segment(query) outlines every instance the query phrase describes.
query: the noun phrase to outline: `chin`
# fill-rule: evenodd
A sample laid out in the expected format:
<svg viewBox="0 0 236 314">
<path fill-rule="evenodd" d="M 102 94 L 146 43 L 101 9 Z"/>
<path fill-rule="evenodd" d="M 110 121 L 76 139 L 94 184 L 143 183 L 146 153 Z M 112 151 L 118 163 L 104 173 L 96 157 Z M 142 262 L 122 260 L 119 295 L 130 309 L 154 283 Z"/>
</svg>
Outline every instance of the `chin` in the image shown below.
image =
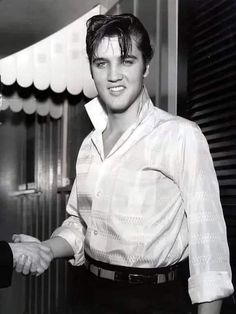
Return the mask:
<svg viewBox="0 0 236 314">
<path fill-rule="evenodd" d="M 109 107 L 109 111 L 113 113 L 122 113 L 126 111 L 128 109 L 125 107 L 114 107 L 116 108 L 112 107 L 113 108 Z"/>
<path fill-rule="evenodd" d="M 123 112 L 127 110 L 130 106 L 130 103 L 126 101 L 128 100 L 121 97 L 120 99 L 116 98 L 113 99 L 106 102 L 106 105 L 109 110 L 113 112 Z"/>
</svg>

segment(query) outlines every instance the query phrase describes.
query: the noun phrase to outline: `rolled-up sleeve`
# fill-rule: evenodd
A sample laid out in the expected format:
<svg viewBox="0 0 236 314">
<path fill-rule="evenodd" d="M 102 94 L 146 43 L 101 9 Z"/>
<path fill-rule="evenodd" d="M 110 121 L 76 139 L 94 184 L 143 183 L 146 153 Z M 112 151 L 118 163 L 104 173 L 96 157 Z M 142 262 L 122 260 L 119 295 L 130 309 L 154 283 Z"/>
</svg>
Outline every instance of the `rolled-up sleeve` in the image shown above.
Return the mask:
<svg viewBox="0 0 236 314">
<path fill-rule="evenodd" d="M 220 201 L 219 188 L 217 179 L 209 149 L 206 139 L 197 125 L 189 123 L 182 131 L 180 136 L 181 144 L 180 158 L 181 162 L 180 173 L 180 187 L 186 212 L 189 232 L 189 257 L 190 277 L 188 281 L 190 297 L 193 303 L 209 302 L 226 297 L 232 294 L 234 290 L 231 279 L 231 270 L 229 262 L 229 250 L 227 241 L 226 228 Z"/>
<path fill-rule="evenodd" d="M 55 230 L 51 236 L 51 238 L 56 237 L 61 237 L 65 239 L 69 243 L 72 248 L 74 252 L 74 258 L 69 260 L 72 265 L 77 266 L 84 264 L 84 246 L 85 230 L 85 226 L 83 221 L 81 217 L 79 216 L 77 208 L 77 195 L 76 188 L 77 184 L 75 179 L 66 208 L 67 213 L 70 215 L 62 224 L 60 227 Z"/>
</svg>

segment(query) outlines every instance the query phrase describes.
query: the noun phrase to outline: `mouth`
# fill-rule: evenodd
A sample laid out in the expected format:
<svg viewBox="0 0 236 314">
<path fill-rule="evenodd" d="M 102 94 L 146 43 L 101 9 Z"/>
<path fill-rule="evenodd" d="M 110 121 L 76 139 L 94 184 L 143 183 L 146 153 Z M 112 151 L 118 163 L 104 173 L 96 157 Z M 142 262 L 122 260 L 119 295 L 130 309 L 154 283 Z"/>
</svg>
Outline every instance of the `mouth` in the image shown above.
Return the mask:
<svg viewBox="0 0 236 314">
<path fill-rule="evenodd" d="M 109 87 L 108 89 L 110 93 L 110 94 L 115 95 L 120 95 L 125 89 L 125 87 L 123 86 L 111 86 L 113 87 Z"/>
</svg>

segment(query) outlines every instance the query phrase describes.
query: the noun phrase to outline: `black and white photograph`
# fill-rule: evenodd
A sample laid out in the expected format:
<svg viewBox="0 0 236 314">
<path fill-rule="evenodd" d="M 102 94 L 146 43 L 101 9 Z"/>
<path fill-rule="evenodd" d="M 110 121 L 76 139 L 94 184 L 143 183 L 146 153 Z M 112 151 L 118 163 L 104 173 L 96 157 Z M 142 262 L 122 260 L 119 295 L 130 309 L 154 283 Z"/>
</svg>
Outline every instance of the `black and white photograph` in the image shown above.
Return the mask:
<svg viewBox="0 0 236 314">
<path fill-rule="evenodd" d="M 0 0 L 0 314 L 236 314 L 236 281 L 236 0 Z"/>
</svg>

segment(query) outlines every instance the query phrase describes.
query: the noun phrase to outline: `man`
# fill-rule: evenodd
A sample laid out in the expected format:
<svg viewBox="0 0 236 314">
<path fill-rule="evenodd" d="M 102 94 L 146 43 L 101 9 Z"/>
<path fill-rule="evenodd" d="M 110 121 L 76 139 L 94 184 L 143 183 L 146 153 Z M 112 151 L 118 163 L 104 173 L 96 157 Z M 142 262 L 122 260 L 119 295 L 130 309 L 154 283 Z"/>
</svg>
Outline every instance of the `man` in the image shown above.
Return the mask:
<svg viewBox="0 0 236 314">
<path fill-rule="evenodd" d="M 20 271 L 24 274 L 29 274 L 29 264 L 31 267 L 31 271 L 34 272 L 43 273 L 47 269 L 52 258 L 50 257 L 51 253 L 49 248 L 41 244 L 36 246 L 34 244 L 26 243 L 8 243 L 5 241 L 0 241 L 0 288 L 4 288 L 10 286 L 12 277 L 13 268 L 15 267 L 18 272 L 18 266 L 24 264 L 24 268 L 20 267 Z M 24 236 L 24 241 L 30 242 L 33 241 L 37 241 L 36 239 L 28 236 Z"/>
<path fill-rule="evenodd" d="M 197 125 L 185 119 L 171 115 L 153 106 L 144 85 L 144 79 L 148 74 L 150 62 L 153 54 L 148 34 L 139 20 L 130 14 L 114 16 L 97 15 L 89 19 L 86 42 L 91 71 L 99 96 L 87 104 L 86 108 L 96 130 L 87 136 L 80 149 L 76 166 L 76 177 L 67 206 L 70 217 L 53 233 L 52 238 L 43 244 L 50 246 L 54 257 L 71 257 L 71 263 L 78 266 L 84 263 L 88 270 L 87 275 L 81 275 L 81 281 L 78 285 L 78 311 L 82 313 L 123 313 L 184 313 L 189 310 L 181 282 L 182 263 L 189 258 L 190 277 L 188 281 L 191 302 L 198 304 L 198 313 L 220 313 L 221 300 L 233 293 L 225 224 L 220 203 L 217 180 L 206 140 Z"/>
</svg>

